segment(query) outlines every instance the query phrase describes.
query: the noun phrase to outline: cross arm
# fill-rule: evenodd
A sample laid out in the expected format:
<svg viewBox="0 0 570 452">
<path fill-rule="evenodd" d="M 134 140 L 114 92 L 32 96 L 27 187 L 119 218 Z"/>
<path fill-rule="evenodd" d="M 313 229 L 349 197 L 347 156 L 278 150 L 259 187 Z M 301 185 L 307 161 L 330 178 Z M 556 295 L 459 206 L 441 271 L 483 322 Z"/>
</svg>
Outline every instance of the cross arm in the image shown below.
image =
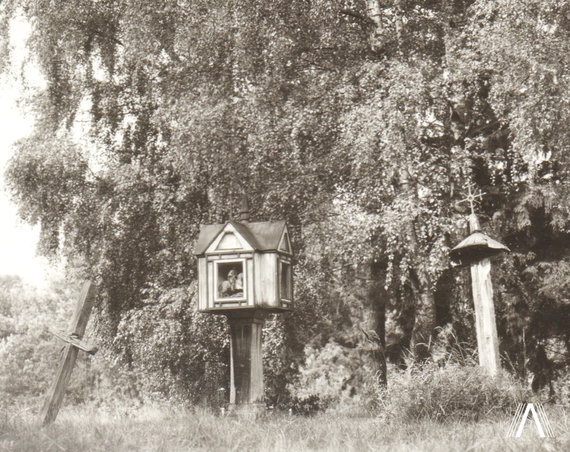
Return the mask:
<svg viewBox="0 0 570 452">
<path fill-rule="evenodd" d="M 89 354 L 93 355 L 98 351 L 97 347 L 86 343 L 73 334 L 67 335 L 59 331 L 55 330 L 51 328 L 47 328 L 49 332 L 61 340 L 76 347 L 77 348 Z"/>
</svg>

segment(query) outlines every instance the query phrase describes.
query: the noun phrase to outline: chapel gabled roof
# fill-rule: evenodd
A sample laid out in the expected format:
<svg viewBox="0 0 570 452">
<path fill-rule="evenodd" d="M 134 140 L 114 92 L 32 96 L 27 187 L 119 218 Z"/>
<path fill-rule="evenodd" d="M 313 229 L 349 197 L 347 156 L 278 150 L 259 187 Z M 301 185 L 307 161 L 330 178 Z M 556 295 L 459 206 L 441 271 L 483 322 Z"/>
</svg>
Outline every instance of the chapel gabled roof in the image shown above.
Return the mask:
<svg viewBox="0 0 570 452">
<path fill-rule="evenodd" d="M 250 245 L 255 251 L 272 251 L 278 249 L 280 240 L 285 230 L 285 221 L 267 222 L 244 222 L 230 221 L 222 224 L 204 225 L 201 226 L 198 239 L 194 248 L 194 255 L 203 255 L 208 248 L 225 228 L 230 223 L 235 229 Z"/>
</svg>

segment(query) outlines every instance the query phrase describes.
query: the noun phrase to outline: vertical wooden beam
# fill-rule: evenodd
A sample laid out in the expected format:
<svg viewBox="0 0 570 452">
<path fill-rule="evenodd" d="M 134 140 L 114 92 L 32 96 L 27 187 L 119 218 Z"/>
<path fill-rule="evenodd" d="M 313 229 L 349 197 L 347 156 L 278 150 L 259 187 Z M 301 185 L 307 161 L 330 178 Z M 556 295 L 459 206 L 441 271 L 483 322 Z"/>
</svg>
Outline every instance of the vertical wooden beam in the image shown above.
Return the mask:
<svg viewBox="0 0 570 452">
<path fill-rule="evenodd" d="M 40 413 L 43 425 L 46 425 L 54 421 L 61 406 L 65 390 L 71 376 L 72 370 L 77 357 L 78 348 L 71 344 L 66 344 L 64 349 L 54 381 L 47 394 L 45 402 Z M 94 301 L 95 289 L 91 282 L 88 281 L 84 284 L 76 306 L 73 318 L 70 327 L 70 333 L 80 339 L 82 339 L 86 328 Z"/>
<path fill-rule="evenodd" d="M 265 317 L 262 311 L 237 311 L 228 315 L 231 332 L 231 372 L 230 403 L 234 410 L 238 408 L 243 412 L 255 411 L 263 407 L 264 391 L 262 356 L 262 329 Z"/>
<path fill-rule="evenodd" d="M 479 360 L 480 366 L 486 369 L 490 375 L 496 375 L 500 366 L 500 361 L 497 331 L 493 298 L 493 291 L 490 273 L 491 267 L 491 263 L 489 258 L 485 258 L 477 262 L 471 264 L 472 287 L 476 320 L 476 326 Z"/>
<path fill-rule="evenodd" d="M 480 366 L 487 370 L 490 375 L 496 375 L 500 366 L 499 345 L 496 324 L 491 276 L 491 262 L 489 258 L 485 258 L 471 263 L 470 267 L 471 271 L 472 289 L 474 303 L 476 322 L 476 329 L 479 359 Z M 469 221 L 470 232 L 480 231 L 480 225 L 476 214 L 470 214 Z"/>
</svg>

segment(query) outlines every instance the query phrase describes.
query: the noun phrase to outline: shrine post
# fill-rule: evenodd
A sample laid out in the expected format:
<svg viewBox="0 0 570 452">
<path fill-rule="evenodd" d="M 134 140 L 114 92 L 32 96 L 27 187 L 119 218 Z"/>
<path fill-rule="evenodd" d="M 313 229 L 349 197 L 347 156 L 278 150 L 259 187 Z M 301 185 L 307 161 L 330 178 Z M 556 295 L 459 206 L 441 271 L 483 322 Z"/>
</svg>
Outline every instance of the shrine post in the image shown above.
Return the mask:
<svg viewBox="0 0 570 452">
<path fill-rule="evenodd" d="M 470 235 L 451 250 L 450 255 L 453 260 L 458 260 L 470 266 L 472 289 L 475 313 L 477 342 L 480 366 L 485 369 L 491 375 L 496 375 L 500 367 L 499 344 L 497 333 L 491 276 L 491 257 L 509 250 L 506 246 L 491 238 L 482 232 L 479 221 L 474 211 L 474 205 L 477 199 L 481 197 L 483 193 L 473 194 L 469 186 L 469 194 L 465 201 L 469 202 L 471 206 L 471 214 L 469 218 Z"/>
</svg>

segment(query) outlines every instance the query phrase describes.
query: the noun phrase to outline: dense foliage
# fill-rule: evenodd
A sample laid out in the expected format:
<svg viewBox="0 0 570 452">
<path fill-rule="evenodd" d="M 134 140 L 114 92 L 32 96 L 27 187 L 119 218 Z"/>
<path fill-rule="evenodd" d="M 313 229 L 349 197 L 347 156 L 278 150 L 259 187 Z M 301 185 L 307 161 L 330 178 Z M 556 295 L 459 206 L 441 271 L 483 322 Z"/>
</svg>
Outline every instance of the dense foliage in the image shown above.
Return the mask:
<svg viewBox="0 0 570 452">
<path fill-rule="evenodd" d="M 570 207 L 568 194 L 570 98 L 568 4 L 560 0 L 489 1 L 323 0 L 312 1 L 178 1 L 132 0 L 64 2 L 15 0 L 2 2 L 2 30 L 6 38 L 12 18 L 22 15 L 33 23 L 29 60 L 39 65 L 46 79 L 46 89 L 29 89 L 28 98 L 37 111 L 36 134 L 20 142 L 6 176 L 24 219 L 41 223 L 43 252 L 63 254 L 79 276 L 98 281 L 98 332 L 108 351 L 149 378 L 154 390 L 198 400 L 205 394 L 216 394 L 227 378 L 227 334 L 223 320 L 196 313 L 196 264 L 191 249 L 201 223 L 222 222 L 234 216 L 241 193 L 247 193 L 256 219 L 286 219 L 291 226 L 296 259 L 296 311 L 269 322 L 265 349 L 269 397 L 275 400 L 311 373 L 310 364 L 343 363 L 346 374 L 338 385 L 345 393 L 354 381 L 385 375 L 385 356 L 401 363 L 405 347 L 421 358 L 430 356 L 433 328 L 449 324 L 461 332 L 460 340 L 474 341 L 468 274 L 450 263 L 447 251 L 466 234 L 463 186 L 471 182 L 487 193 L 479 210 L 484 229 L 514 251 L 495 267 L 494 280 L 504 361 L 522 375 L 531 372 L 537 389 L 552 379 L 557 369 L 567 365 L 570 263 L 568 251 Z M 3 46 L 3 64 L 10 62 L 9 47 Z"/>
</svg>

